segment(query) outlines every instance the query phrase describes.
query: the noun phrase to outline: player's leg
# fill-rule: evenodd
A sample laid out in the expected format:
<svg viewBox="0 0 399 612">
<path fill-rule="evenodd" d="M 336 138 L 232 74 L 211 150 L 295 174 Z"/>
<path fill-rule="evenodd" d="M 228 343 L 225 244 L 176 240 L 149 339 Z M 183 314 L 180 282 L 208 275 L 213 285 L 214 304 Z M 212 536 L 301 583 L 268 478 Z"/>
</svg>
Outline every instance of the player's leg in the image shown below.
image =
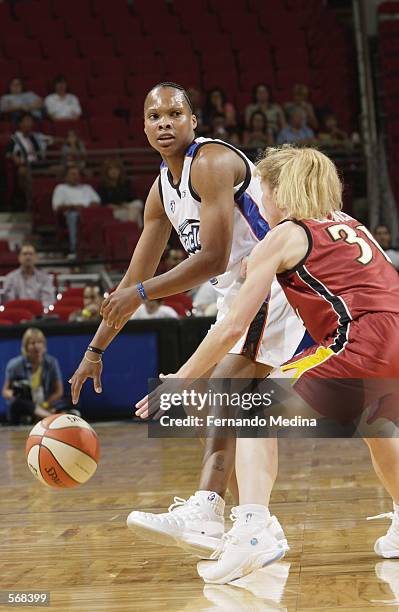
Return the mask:
<svg viewBox="0 0 399 612">
<path fill-rule="evenodd" d="M 175 502 L 169 507 L 168 512 L 158 514 L 135 511 L 128 516 L 127 523 L 129 528 L 139 535 L 157 543 L 180 546 L 190 553 L 208 558 L 218 545 L 224 532 L 224 498 L 229 482 L 235 487 L 234 465 L 235 461 L 235 437 L 224 438 L 208 438 L 205 442 L 204 458 L 198 490 L 186 500 L 175 498 Z M 230 354 L 215 368 L 209 378 L 218 379 L 245 378 L 245 379 L 264 378 L 272 368 L 261 364 L 256 364 L 248 357 Z M 276 460 L 276 440 L 269 440 L 270 450 L 268 454 L 271 462 Z M 271 464 L 270 469 L 272 475 L 276 473 L 276 466 Z M 271 487 L 274 479 L 270 478 Z"/>
<path fill-rule="evenodd" d="M 374 468 L 378 477 L 386 490 L 392 498 L 393 502 L 393 512 L 385 515 L 379 515 L 382 517 L 392 518 L 392 522 L 386 535 L 379 538 L 375 544 L 375 552 L 379 555 L 386 558 L 399 558 L 399 438 L 370 438 L 365 440 L 369 448 Z"/>
</svg>

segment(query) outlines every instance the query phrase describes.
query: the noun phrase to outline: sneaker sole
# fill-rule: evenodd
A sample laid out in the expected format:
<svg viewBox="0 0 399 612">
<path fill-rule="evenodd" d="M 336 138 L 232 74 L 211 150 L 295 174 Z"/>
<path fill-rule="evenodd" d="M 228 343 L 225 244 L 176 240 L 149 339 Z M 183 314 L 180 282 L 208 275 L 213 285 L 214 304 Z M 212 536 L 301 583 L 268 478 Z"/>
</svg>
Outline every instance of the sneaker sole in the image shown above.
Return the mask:
<svg viewBox="0 0 399 612">
<path fill-rule="evenodd" d="M 392 558 L 399 558 L 399 550 L 390 550 L 384 551 L 380 550 L 379 546 L 378 545 L 379 540 L 377 540 L 376 544 L 375 542 L 374 550 L 377 555 L 383 558 L 389 559 Z"/>
<path fill-rule="evenodd" d="M 207 579 L 203 576 L 201 576 L 206 584 L 224 584 L 233 582 L 233 581 L 243 577 L 260 568 L 268 566 L 284 557 L 286 550 L 282 549 L 277 552 L 272 558 L 266 557 L 264 553 L 259 553 L 246 560 L 244 564 L 232 571 L 225 577 L 214 580 Z"/>
<path fill-rule="evenodd" d="M 179 537 L 175 535 L 156 528 L 156 526 L 151 526 L 147 523 L 136 521 L 130 521 L 126 526 L 139 537 L 157 544 L 167 546 L 176 546 L 181 548 L 188 553 L 206 559 L 213 553 L 220 541 L 220 539 L 214 537 L 188 534 Z"/>
</svg>

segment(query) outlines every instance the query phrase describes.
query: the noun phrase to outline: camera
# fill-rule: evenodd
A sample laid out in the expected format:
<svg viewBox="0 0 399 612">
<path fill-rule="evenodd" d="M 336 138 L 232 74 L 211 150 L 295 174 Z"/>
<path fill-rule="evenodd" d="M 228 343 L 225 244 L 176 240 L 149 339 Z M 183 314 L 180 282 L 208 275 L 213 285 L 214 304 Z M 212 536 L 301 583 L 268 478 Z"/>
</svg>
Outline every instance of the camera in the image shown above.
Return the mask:
<svg viewBox="0 0 399 612">
<path fill-rule="evenodd" d="M 11 387 L 13 394 L 14 398 L 18 399 L 27 400 L 32 400 L 31 388 L 28 380 L 16 380 L 11 383 Z"/>
</svg>

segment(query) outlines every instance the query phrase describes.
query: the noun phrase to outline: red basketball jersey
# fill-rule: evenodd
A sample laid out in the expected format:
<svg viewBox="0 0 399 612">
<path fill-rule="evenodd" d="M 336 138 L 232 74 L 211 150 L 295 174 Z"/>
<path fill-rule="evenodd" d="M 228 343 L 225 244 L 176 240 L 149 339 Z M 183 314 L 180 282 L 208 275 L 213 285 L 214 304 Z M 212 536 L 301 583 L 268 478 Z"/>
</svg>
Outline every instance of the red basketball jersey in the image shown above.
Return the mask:
<svg viewBox="0 0 399 612">
<path fill-rule="evenodd" d="M 320 342 L 337 331 L 335 351 L 340 349 L 346 341 L 350 322 L 368 313 L 381 312 L 399 313 L 399 274 L 366 227 L 356 220 L 342 212 L 338 212 L 329 220 L 308 220 L 294 221 L 304 228 L 308 236 L 309 248 L 305 257 L 294 269 L 276 275 L 289 301 L 316 342 Z"/>
</svg>

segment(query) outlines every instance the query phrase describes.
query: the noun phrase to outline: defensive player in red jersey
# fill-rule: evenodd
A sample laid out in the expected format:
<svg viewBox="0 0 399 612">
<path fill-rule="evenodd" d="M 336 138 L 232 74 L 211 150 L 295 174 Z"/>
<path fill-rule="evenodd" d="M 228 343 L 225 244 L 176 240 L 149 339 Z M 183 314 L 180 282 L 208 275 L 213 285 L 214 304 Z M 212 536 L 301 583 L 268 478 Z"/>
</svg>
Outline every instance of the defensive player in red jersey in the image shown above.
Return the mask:
<svg viewBox="0 0 399 612">
<path fill-rule="evenodd" d="M 322 379 L 399 379 L 399 276 L 370 233 L 362 224 L 340 211 L 342 204 L 342 187 L 334 163 L 315 149 L 284 146 L 267 150 L 256 171 L 262 182 L 264 211 L 273 230 L 254 248 L 248 262 L 247 277 L 225 319 L 209 333 L 195 353 L 174 377 L 196 379 L 208 371 L 210 355 L 214 363 L 220 361 L 242 334 L 268 294 L 275 274 L 289 299 L 317 344 L 287 363 L 282 369 L 291 372 L 296 380 L 294 389 L 311 405 L 320 410 L 312 391 L 312 382 Z M 261 566 L 268 557 L 270 546 L 264 527 L 267 507 L 264 497 L 266 468 L 259 469 L 264 440 L 239 438 L 236 444 L 236 467 L 241 511 L 232 514 L 240 517 L 223 539 L 217 562 L 203 561 L 197 569 L 206 582 L 228 582 Z M 375 552 L 384 557 L 399 557 L 399 440 L 394 438 L 373 438 L 367 440 L 376 473 L 394 502 L 391 526 L 387 534 L 376 541 Z M 354 410 L 350 417 L 358 415 L 366 406 L 362 388 L 357 395 L 355 384 Z M 386 400 L 387 389 L 380 389 L 380 397 Z"/>
</svg>

